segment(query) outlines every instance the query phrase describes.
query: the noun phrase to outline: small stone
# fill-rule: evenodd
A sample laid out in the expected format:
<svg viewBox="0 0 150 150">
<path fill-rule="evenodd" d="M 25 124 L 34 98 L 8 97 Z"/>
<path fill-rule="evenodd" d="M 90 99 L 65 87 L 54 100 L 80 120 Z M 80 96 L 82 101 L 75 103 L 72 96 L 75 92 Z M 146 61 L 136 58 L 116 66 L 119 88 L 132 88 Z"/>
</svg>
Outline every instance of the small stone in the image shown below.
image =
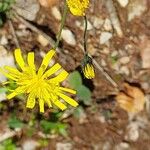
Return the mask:
<svg viewBox="0 0 150 150">
<path fill-rule="evenodd" d="M 34 21 L 37 16 L 38 11 L 40 10 L 40 6 L 38 2 L 36 1 L 38 0 L 16 0 L 16 2 L 14 6 L 15 8 L 15 12 L 16 10 L 18 14 L 28 20 L 33 21 Z"/>
<path fill-rule="evenodd" d="M 101 115 L 98 117 L 98 119 L 101 123 L 105 123 L 106 121 L 105 117 Z"/>
<path fill-rule="evenodd" d="M 128 76 L 130 73 L 130 72 L 127 66 L 123 66 L 121 67 L 119 72 Z"/>
<path fill-rule="evenodd" d="M 89 20 L 87 22 L 87 30 L 92 30 L 93 28 L 93 27 Z M 84 23 L 84 27 L 85 29 L 85 25 Z"/>
<path fill-rule="evenodd" d="M 138 140 L 139 136 L 139 125 L 135 122 L 136 123 L 132 122 L 127 126 L 127 135 L 125 137 L 126 140 L 130 140 L 134 142 Z"/>
<path fill-rule="evenodd" d="M 128 5 L 129 1 L 130 0 L 117 0 L 121 7 L 126 7 Z"/>
<path fill-rule="evenodd" d="M 88 51 L 91 56 L 95 56 L 95 55 L 97 51 L 97 50 L 91 43 L 88 47 Z"/>
<path fill-rule="evenodd" d="M 61 19 L 61 14 L 58 8 L 56 6 L 51 9 L 52 14 L 56 19 L 60 21 Z"/>
<path fill-rule="evenodd" d="M 147 0 L 133 0 L 129 3 L 128 8 L 128 21 L 130 21 L 134 19 L 136 17 L 138 17 L 142 15 L 143 13 L 147 8 Z M 119 0 L 121 1 L 123 0 Z"/>
<path fill-rule="evenodd" d="M 7 45 L 8 44 L 8 40 L 5 35 L 3 35 L 0 40 L 0 45 Z"/>
<path fill-rule="evenodd" d="M 112 37 L 112 33 L 108 32 L 102 32 L 100 36 L 100 44 L 104 44 L 108 42 Z"/>
<path fill-rule="evenodd" d="M 115 146 L 115 150 L 128 150 L 130 147 L 128 143 L 123 142 Z"/>
<path fill-rule="evenodd" d="M 38 35 L 37 40 L 43 47 L 46 47 L 49 43 L 49 42 L 46 38 L 41 35 Z"/>
<path fill-rule="evenodd" d="M 107 65 L 104 59 L 101 59 L 101 65 L 104 67 L 108 66 Z"/>
<path fill-rule="evenodd" d="M 2 46 L 0 46 L 0 67 L 3 67 L 7 65 L 8 66 L 10 66 L 15 67 L 14 58 L 13 54 L 11 53 L 7 53 L 7 50 Z M 7 80 L 5 76 L 4 75 L 0 73 L 0 81 L 3 82 Z"/>
<path fill-rule="evenodd" d="M 28 140 L 24 142 L 22 146 L 22 149 L 25 150 L 36 150 L 38 146 L 39 147 L 40 146 L 39 143 L 33 140 Z"/>
<path fill-rule="evenodd" d="M 121 64 L 125 64 L 129 63 L 130 59 L 128 56 L 127 56 L 120 58 L 119 61 Z"/>
<path fill-rule="evenodd" d="M 104 24 L 104 29 L 107 31 L 111 31 L 112 29 L 112 27 L 110 19 L 106 18 Z"/>
<path fill-rule="evenodd" d="M 111 57 L 115 57 L 118 56 L 118 51 L 114 50 L 116 51 L 114 51 L 111 53 Z"/>
<path fill-rule="evenodd" d="M 143 69 L 144 68 L 150 68 L 150 41 L 148 37 L 146 36 L 141 36 L 143 37 L 139 37 L 141 38 L 139 46 L 140 48 L 141 53 L 140 51 L 141 54 L 142 64 Z"/>
<path fill-rule="evenodd" d="M 109 48 L 105 47 L 102 51 L 103 54 L 109 54 L 110 52 Z"/>
<path fill-rule="evenodd" d="M 72 150 L 72 144 L 70 143 L 57 143 L 56 146 L 56 150 Z"/>
<path fill-rule="evenodd" d="M 63 40 L 70 45 L 75 46 L 76 44 L 76 42 L 74 34 L 68 29 L 63 29 L 62 32 L 61 37 L 62 35 Z"/>
<path fill-rule="evenodd" d="M 104 20 L 98 17 L 94 17 L 93 20 L 93 25 L 96 29 L 100 29 L 104 22 Z"/>
<path fill-rule="evenodd" d="M 108 142 L 105 142 L 103 146 L 102 150 L 111 150 L 112 149 L 112 145 Z"/>
</svg>

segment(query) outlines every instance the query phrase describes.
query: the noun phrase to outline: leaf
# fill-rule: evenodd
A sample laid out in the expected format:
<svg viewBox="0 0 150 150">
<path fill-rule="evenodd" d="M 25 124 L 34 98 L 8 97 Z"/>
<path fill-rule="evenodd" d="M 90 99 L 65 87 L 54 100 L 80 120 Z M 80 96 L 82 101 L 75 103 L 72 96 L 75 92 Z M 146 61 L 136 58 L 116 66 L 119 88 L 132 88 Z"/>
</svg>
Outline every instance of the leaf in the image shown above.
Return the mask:
<svg viewBox="0 0 150 150">
<path fill-rule="evenodd" d="M 0 88 L 0 93 L 4 93 L 8 91 L 7 88 L 3 87 L 5 88 Z"/>
<path fill-rule="evenodd" d="M 83 107 L 80 106 L 78 107 L 74 110 L 74 115 L 76 118 L 80 118 L 80 117 L 84 112 L 84 111 Z"/>
<path fill-rule="evenodd" d="M 66 131 L 67 125 L 59 122 L 52 122 L 44 120 L 42 120 L 41 123 L 40 122 L 42 128 L 45 133 L 48 133 L 53 132 L 58 133 L 64 136 L 65 136 L 67 132 Z"/>
<path fill-rule="evenodd" d="M 77 94 L 80 100 L 83 101 L 84 104 L 86 105 L 90 105 L 91 103 L 91 92 L 86 86 L 82 85 L 79 87 L 78 86 L 77 93 Z"/>
<path fill-rule="evenodd" d="M 145 96 L 141 89 L 137 87 L 129 85 L 128 83 L 124 83 L 124 91 L 118 93 L 118 95 L 116 97 L 116 101 L 117 101 L 119 106 L 123 109 L 128 112 L 137 113 L 143 110 L 144 108 L 145 100 Z"/>
<path fill-rule="evenodd" d="M 13 129 L 18 128 L 22 128 L 24 124 L 18 119 L 14 116 L 12 117 L 8 120 L 8 123 L 9 127 Z"/>
<path fill-rule="evenodd" d="M 82 79 L 80 73 L 77 71 L 72 72 L 69 76 L 69 84 L 74 88 L 77 90 L 80 85 L 81 87 L 82 83 Z"/>
</svg>

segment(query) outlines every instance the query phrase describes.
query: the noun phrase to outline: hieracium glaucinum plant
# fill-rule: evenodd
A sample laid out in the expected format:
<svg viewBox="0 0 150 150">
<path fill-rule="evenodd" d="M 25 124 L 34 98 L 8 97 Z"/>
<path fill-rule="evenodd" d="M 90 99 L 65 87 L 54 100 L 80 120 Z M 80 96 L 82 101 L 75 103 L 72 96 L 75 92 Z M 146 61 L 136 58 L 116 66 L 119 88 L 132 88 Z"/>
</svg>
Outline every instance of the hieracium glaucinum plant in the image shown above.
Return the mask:
<svg viewBox="0 0 150 150">
<path fill-rule="evenodd" d="M 85 14 L 85 10 L 88 8 L 89 4 L 89 0 L 67 0 L 67 4 L 69 8 L 71 13 L 76 16 L 84 16 Z"/>
<path fill-rule="evenodd" d="M 57 63 L 52 66 L 51 68 L 47 69 L 50 61 L 53 56 L 54 56 L 55 52 L 53 49 L 48 52 L 44 58 L 41 65 L 39 69 L 37 71 L 34 61 L 34 52 L 29 52 L 27 58 L 27 63 L 25 63 L 23 58 L 21 54 L 21 50 L 20 49 L 16 49 L 14 53 L 16 61 L 19 67 L 19 69 L 14 68 L 9 66 L 5 66 L 4 68 L 0 70 L 6 77 L 12 80 L 16 83 L 17 87 L 17 88 L 10 93 L 6 98 L 11 99 L 16 96 L 22 93 L 24 93 L 28 95 L 26 107 L 31 109 L 35 106 L 36 100 L 39 104 L 40 110 L 40 112 L 44 112 L 44 106 L 45 102 L 51 108 L 53 104 L 60 108 L 62 110 L 64 110 L 68 107 L 59 100 L 62 99 L 69 104 L 74 107 L 75 107 L 79 104 L 78 103 L 70 97 L 65 94 L 67 92 L 72 94 L 76 94 L 76 91 L 73 90 L 68 88 L 61 87 L 60 83 L 66 79 L 68 75 L 68 71 L 67 73 L 64 69 L 62 69 L 61 65 Z M 51 76 L 58 71 L 59 71 L 59 74 L 55 76 Z"/>
</svg>

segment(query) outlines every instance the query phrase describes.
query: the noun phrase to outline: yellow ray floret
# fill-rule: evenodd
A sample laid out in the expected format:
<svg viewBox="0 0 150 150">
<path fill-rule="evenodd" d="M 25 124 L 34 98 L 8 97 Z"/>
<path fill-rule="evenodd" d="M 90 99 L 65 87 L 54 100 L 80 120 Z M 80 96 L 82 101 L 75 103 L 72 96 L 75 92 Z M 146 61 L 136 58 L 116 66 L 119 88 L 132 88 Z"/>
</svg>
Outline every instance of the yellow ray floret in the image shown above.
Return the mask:
<svg viewBox="0 0 150 150">
<path fill-rule="evenodd" d="M 86 64 L 84 67 L 83 71 L 84 75 L 87 79 L 91 79 L 95 77 L 95 75 L 94 68 L 92 64 Z"/>
<path fill-rule="evenodd" d="M 84 75 L 87 79 L 91 79 L 95 77 L 95 73 L 94 68 L 92 61 L 92 59 L 89 55 L 88 57 L 88 54 L 85 54 L 83 62 L 82 70 Z"/>
<path fill-rule="evenodd" d="M 4 66 L 6 67 L 0 69 L 0 73 L 1 72 L 8 78 L 12 80 L 17 84 L 17 88 L 10 93 L 6 98 L 11 99 L 16 96 L 22 93 L 24 93 L 28 95 L 26 107 L 32 109 L 38 101 L 40 109 L 40 112 L 44 112 L 44 106 L 45 102 L 49 107 L 52 107 L 52 103 L 58 107 L 62 110 L 64 110 L 68 107 L 59 100 L 62 99 L 66 102 L 74 107 L 75 107 L 79 104 L 76 101 L 64 94 L 67 92 L 72 94 L 76 94 L 76 91 L 66 88 L 60 86 L 60 83 L 66 79 L 68 75 L 68 73 L 63 69 L 62 69 L 61 65 L 57 63 L 52 66 L 51 68 L 47 69 L 50 61 L 53 56 L 55 55 L 55 50 L 51 50 L 46 54 L 38 71 L 36 68 L 34 61 L 34 53 L 32 52 L 28 53 L 27 60 L 27 65 L 25 62 L 21 54 L 21 50 L 20 49 L 16 49 L 14 55 L 15 53 L 15 58 L 17 63 L 21 70 L 22 71 L 20 71 L 15 68 L 10 67 L 8 66 Z M 60 73 L 56 76 L 51 77 L 51 75 L 54 75 L 58 70 L 59 72 Z"/>
<path fill-rule="evenodd" d="M 84 16 L 85 14 L 86 7 L 87 9 L 89 5 L 89 0 L 67 0 L 67 4 L 69 8 L 71 13 L 76 16 Z"/>
</svg>

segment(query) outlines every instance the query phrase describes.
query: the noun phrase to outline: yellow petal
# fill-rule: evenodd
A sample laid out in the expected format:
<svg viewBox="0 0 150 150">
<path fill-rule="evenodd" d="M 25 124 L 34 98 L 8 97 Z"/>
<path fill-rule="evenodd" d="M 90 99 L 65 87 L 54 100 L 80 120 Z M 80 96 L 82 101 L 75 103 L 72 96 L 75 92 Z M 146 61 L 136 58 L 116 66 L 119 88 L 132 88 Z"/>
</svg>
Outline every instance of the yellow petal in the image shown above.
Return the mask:
<svg viewBox="0 0 150 150">
<path fill-rule="evenodd" d="M 36 70 L 34 62 L 34 54 L 35 53 L 32 52 L 28 53 L 27 62 L 28 60 L 28 65 L 34 70 Z"/>
<path fill-rule="evenodd" d="M 16 49 L 14 55 L 15 53 L 15 57 L 16 61 L 22 70 L 26 69 L 25 68 L 25 64 L 23 58 L 21 54 L 21 50 L 20 49 Z"/>
<path fill-rule="evenodd" d="M 25 87 L 23 86 L 17 88 L 10 94 L 6 96 L 8 97 L 6 98 L 11 99 L 17 95 L 18 95 L 25 92 Z"/>
<path fill-rule="evenodd" d="M 46 78 L 50 76 L 56 72 L 61 68 L 61 65 L 57 63 L 58 64 L 53 65 L 49 70 L 44 73 L 43 78 Z"/>
<path fill-rule="evenodd" d="M 10 79 L 17 81 L 18 80 L 15 76 L 11 75 L 10 74 L 5 72 L 2 68 L 0 68 L 0 72 L 5 76 Z"/>
<path fill-rule="evenodd" d="M 78 103 L 76 101 L 69 97 L 61 93 L 57 93 L 58 97 L 59 96 L 72 106 L 74 107 L 78 106 Z"/>
<path fill-rule="evenodd" d="M 10 73 L 18 75 L 19 75 L 23 74 L 15 68 L 8 66 L 4 66 L 4 69 L 8 70 Z"/>
<path fill-rule="evenodd" d="M 47 103 L 48 107 L 52 107 L 51 100 L 50 102 L 49 92 L 45 89 L 42 90 L 42 95 L 45 102 Z"/>
<path fill-rule="evenodd" d="M 44 113 L 44 100 L 43 99 L 39 99 L 40 112 L 43 113 Z"/>
<path fill-rule="evenodd" d="M 62 103 L 58 100 L 52 102 L 56 105 L 56 106 L 62 110 L 65 110 L 67 107 Z"/>
<path fill-rule="evenodd" d="M 62 72 L 55 77 L 47 81 L 54 82 L 60 82 L 64 81 L 67 77 L 68 75 L 68 71 L 67 73 L 64 69 Z"/>
<path fill-rule="evenodd" d="M 72 94 L 76 94 L 76 91 L 68 88 L 59 87 L 60 90 L 71 93 Z"/>
<path fill-rule="evenodd" d="M 35 105 L 35 95 L 32 93 L 30 93 L 28 97 L 26 106 L 27 108 L 31 108 L 32 109 Z"/>
<path fill-rule="evenodd" d="M 39 76 L 43 75 L 43 74 L 47 67 L 49 63 L 49 62 L 54 55 L 55 54 L 55 50 L 50 50 L 45 56 L 39 69 L 38 74 Z"/>
</svg>

